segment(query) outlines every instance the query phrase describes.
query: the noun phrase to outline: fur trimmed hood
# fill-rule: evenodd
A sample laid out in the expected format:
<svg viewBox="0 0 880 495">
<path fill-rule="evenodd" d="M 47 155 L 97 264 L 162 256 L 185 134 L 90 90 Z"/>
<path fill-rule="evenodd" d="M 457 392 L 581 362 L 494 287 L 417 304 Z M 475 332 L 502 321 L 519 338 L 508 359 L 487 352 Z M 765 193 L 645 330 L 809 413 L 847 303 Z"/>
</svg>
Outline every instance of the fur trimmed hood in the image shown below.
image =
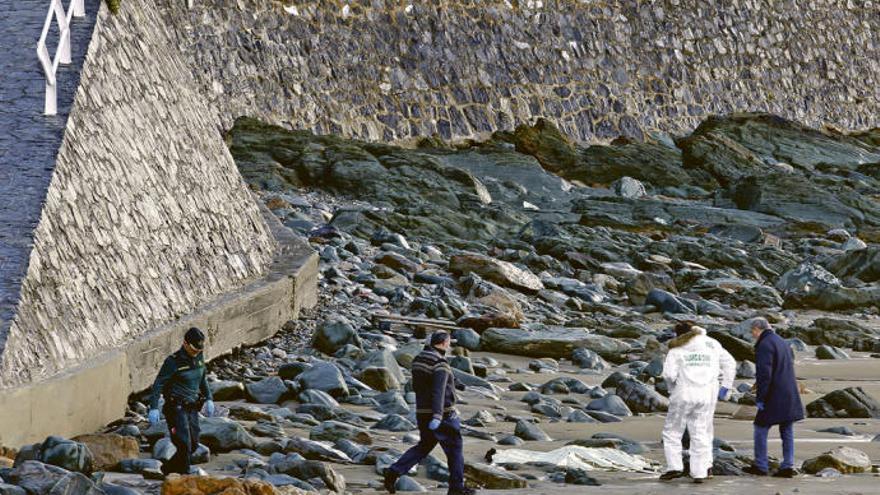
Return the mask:
<svg viewBox="0 0 880 495">
<path fill-rule="evenodd" d="M 672 349 L 685 346 L 693 339 L 698 336 L 702 335 L 706 335 L 707 331 L 703 328 L 698 326 L 693 326 L 690 331 L 669 341 L 668 348 Z"/>
</svg>

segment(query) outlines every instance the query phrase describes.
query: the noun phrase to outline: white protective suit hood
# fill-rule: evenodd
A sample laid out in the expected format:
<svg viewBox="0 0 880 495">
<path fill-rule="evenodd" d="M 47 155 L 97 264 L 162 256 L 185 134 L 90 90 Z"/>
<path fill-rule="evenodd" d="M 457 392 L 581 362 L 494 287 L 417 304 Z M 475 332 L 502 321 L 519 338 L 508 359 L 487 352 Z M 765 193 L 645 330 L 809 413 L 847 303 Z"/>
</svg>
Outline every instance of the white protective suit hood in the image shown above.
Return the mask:
<svg viewBox="0 0 880 495">
<path fill-rule="evenodd" d="M 736 372 L 736 361 L 716 340 L 706 336 L 706 330 L 700 327 L 694 326 L 691 331 L 674 339 L 669 342 L 669 351 L 664 366 L 663 376 L 669 385 L 673 395 L 686 395 L 693 399 L 704 396 L 713 400 L 717 394 L 719 375 L 723 376 L 720 384 L 731 390 Z"/>
</svg>

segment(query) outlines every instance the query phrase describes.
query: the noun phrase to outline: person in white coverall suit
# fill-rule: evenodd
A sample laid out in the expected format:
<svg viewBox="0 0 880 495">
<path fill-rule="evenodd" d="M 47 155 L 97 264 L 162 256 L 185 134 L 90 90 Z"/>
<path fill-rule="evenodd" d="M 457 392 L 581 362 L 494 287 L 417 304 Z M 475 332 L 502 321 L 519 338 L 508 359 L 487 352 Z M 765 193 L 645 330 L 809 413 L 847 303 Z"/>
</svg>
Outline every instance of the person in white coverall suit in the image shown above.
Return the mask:
<svg viewBox="0 0 880 495">
<path fill-rule="evenodd" d="M 679 335 L 668 343 L 669 350 L 664 365 L 663 376 L 670 389 L 669 407 L 662 435 L 668 470 L 661 476 L 662 481 L 683 477 L 682 438 L 686 428 L 690 437 L 690 475 L 696 483 L 702 483 L 709 475 L 713 464 L 714 416 L 717 400 L 726 398 L 736 374 L 736 361 L 717 341 L 707 336 L 705 329 L 685 322 L 677 325 L 675 331 Z M 721 378 L 721 386 L 719 389 L 719 374 Z"/>
</svg>

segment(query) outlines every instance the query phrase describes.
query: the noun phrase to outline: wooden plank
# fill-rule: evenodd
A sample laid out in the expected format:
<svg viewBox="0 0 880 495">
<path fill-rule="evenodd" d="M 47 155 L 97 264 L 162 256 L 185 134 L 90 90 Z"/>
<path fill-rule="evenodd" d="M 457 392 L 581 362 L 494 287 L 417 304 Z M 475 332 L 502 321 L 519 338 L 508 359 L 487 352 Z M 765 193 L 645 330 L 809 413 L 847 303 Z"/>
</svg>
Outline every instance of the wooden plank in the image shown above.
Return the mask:
<svg viewBox="0 0 880 495">
<path fill-rule="evenodd" d="M 412 317 L 390 314 L 386 315 L 380 314 L 372 314 L 373 319 L 380 319 L 388 321 L 405 321 L 415 323 L 423 323 L 439 325 L 455 326 L 455 323 L 450 320 L 431 319 L 427 318 Z"/>
</svg>

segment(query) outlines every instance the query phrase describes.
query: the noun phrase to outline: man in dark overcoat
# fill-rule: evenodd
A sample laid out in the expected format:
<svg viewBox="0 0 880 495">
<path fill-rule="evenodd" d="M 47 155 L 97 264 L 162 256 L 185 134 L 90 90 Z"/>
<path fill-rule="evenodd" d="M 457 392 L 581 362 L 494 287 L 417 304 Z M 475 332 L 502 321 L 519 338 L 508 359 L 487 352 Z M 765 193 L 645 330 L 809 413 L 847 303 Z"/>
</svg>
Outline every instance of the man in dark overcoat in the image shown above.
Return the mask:
<svg viewBox="0 0 880 495">
<path fill-rule="evenodd" d="M 765 476 L 769 474 L 767 447 L 768 434 L 772 426 L 778 425 L 782 442 L 783 460 L 778 471 L 772 475 L 776 477 L 791 478 L 796 474 L 794 468 L 794 423 L 804 419 L 804 411 L 795 374 L 793 351 L 788 343 L 775 333 L 765 318 L 755 318 L 751 324 L 751 332 L 756 341 L 756 405 L 758 410 L 754 423 L 754 464 L 744 470 L 752 475 Z"/>
</svg>

